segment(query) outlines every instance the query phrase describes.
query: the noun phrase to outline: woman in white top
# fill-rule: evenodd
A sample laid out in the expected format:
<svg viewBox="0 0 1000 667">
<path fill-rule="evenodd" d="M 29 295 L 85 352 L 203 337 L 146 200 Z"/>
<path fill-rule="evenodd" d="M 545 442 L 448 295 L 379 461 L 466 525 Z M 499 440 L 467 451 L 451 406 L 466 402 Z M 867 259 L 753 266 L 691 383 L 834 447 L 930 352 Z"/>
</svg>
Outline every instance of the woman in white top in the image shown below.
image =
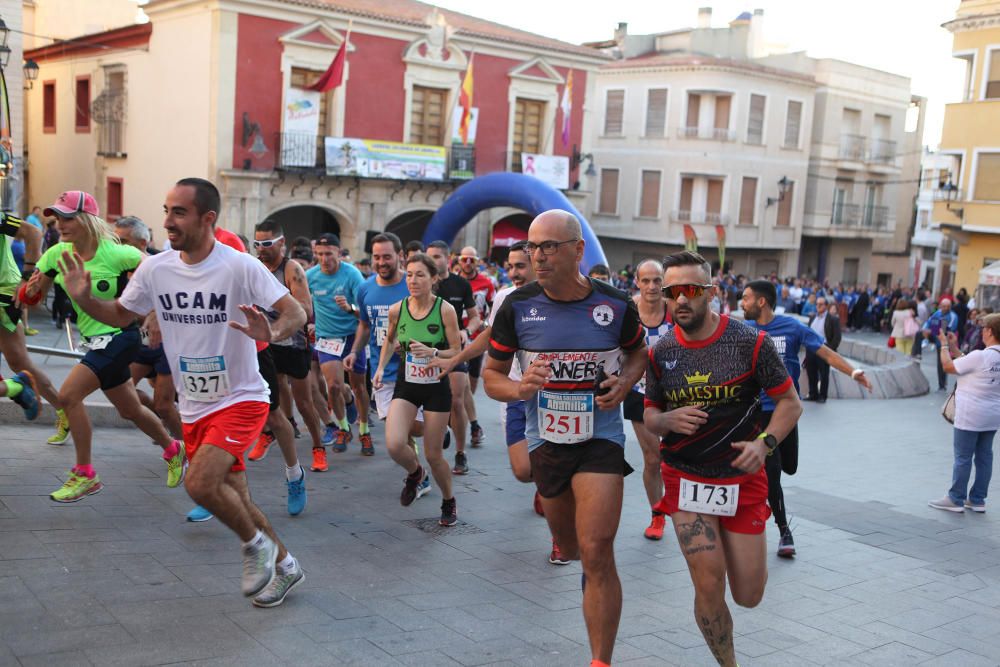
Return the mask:
<svg viewBox="0 0 1000 667">
<path fill-rule="evenodd" d="M 914 335 L 920 329 L 910 302 L 902 298 L 897 301 L 896 307 L 891 318 L 892 330 L 890 336 L 895 339 L 897 349 L 907 357 L 911 354 Z"/>
<path fill-rule="evenodd" d="M 966 507 L 976 512 L 985 512 L 985 503 L 993 465 L 992 443 L 996 432 L 1000 427 L 1000 314 L 992 314 L 983 318 L 982 338 L 987 347 L 962 356 L 958 349 L 955 334 L 941 337 L 941 365 L 947 373 L 958 375 L 955 396 L 953 484 L 947 495 L 941 499 L 928 503 L 934 508 L 961 513 Z M 971 489 L 967 486 L 974 460 L 976 473 Z"/>
</svg>

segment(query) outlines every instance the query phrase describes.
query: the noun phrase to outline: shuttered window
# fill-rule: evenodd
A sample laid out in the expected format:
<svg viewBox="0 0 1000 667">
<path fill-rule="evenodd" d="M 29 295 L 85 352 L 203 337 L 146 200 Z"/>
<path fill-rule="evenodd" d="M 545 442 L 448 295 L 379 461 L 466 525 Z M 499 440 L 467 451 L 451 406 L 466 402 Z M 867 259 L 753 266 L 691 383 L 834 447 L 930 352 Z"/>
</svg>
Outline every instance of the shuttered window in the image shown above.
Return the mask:
<svg viewBox="0 0 1000 667">
<path fill-rule="evenodd" d="M 599 208 L 599 213 L 610 214 L 616 214 L 618 205 L 619 169 L 601 168 L 601 178 Z"/>
<path fill-rule="evenodd" d="M 1000 48 L 990 51 L 988 76 L 985 97 L 995 99 L 1000 98 Z"/>
<path fill-rule="evenodd" d="M 519 173 L 521 169 L 521 153 L 540 153 L 542 144 L 542 126 L 545 110 L 545 103 L 540 101 L 521 98 L 517 98 L 515 102 L 515 122 L 512 147 L 512 170 Z"/>
<path fill-rule="evenodd" d="M 714 219 L 708 219 L 709 222 L 718 222 L 718 217 L 721 213 L 723 188 L 723 179 L 708 179 L 706 203 L 706 213 L 717 217 Z"/>
<path fill-rule="evenodd" d="M 738 224 L 745 225 L 754 225 L 755 204 L 758 179 L 754 177 L 744 177 L 742 181 L 739 216 Z"/>
<path fill-rule="evenodd" d="M 715 97 L 715 115 L 714 128 L 717 130 L 726 130 L 729 128 L 731 104 L 731 96 L 725 95 L 720 95 Z"/>
<path fill-rule="evenodd" d="M 644 137 L 661 137 L 665 136 L 667 104 L 668 94 L 668 89 L 652 89 L 648 90 L 645 129 Z"/>
<path fill-rule="evenodd" d="M 777 221 L 777 226 L 787 227 L 791 225 L 791 218 L 794 195 L 794 183 L 790 182 L 787 187 L 786 193 L 778 204 Z"/>
<path fill-rule="evenodd" d="M 448 94 L 448 90 L 418 86 L 414 86 L 412 96 L 409 143 L 439 146 L 445 145 L 445 131 L 446 105 Z"/>
<path fill-rule="evenodd" d="M 89 133 L 91 128 L 91 121 L 90 108 L 91 104 L 90 81 L 90 75 L 77 77 L 75 84 L 75 130 L 79 133 Z"/>
<path fill-rule="evenodd" d="M 801 125 L 802 103 L 798 101 L 790 101 L 788 100 L 784 142 L 783 146 L 786 148 L 799 148 Z"/>
<path fill-rule="evenodd" d="M 43 131 L 49 133 L 54 133 L 56 130 L 56 90 L 55 81 L 47 81 L 43 83 Z"/>
<path fill-rule="evenodd" d="M 686 126 L 688 128 L 696 128 L 699 126 L 700 106 L 700 95 L 696 94 L 688 94 L 688 100 Z"/>
<path fill-rule="evenodd" d="M 1000 153 L 978 153 L 974 198 L 978 200 L 1000 201 Z"/>
<path fill-rule="evenodd" d="M 766 99 L 764 95 L 751 94 L 750 101 L 746 143 L 758 145 L 763 144 L 763 139 L 764 119 Z"/>
<path fill-rule="evenodd" d="M 608 90 L 606 93 L 606 98 L 604 132 L 604 136 L 621 136 L 623 133 L 623 123 L 625 90 Z"/>
<path fill-rule="evenodd" d="M 685 213 L 689 214 L 691 210 L 692 204 L 693 189 L 694 179 L 691 177 L 683 177 L 682 179 L 679 206 L 683 218 Z"/>
<path fill-rule="evenodd" d="M 659 216 L 659 206 L 661 182 L 661 172 L 649 170 L 642 170 L 641 177 L 640 208 L 639 213 L 639 217 L 655 218 Z"/>
</svg>

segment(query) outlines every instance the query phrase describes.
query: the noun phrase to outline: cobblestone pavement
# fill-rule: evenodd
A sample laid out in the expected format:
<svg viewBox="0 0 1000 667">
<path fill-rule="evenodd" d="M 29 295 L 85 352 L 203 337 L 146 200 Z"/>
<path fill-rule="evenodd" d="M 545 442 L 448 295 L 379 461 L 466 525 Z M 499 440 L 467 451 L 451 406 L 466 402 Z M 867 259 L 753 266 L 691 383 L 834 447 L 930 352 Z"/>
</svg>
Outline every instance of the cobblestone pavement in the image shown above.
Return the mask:
<svg viewBox="0 0 1000 667">
<path fill-rule="evenodd" d="M 440 494 L 435 490 L 406 509 L 397 504 L 402 472 L 386 457 L 377 426 L 375 458 L 360 457 L 356 441 L 345 454 L 331 454 L 331 473 L 308 475 L 309 506 L 300 518 L 287 516 L 281 459 L 276 451 L 249 469 L 255 498 L 307 572 L 307 580 L 280 609 L 256 610 L 239 594 L 239 549 L 235 538 L 216 521 L 191 525 L 182 518 L 191 505 L 182 489 L 168 490 L 157 449 L 131 429 L 99 429 L 95 434 L 95 463 L 107 487 L 102 493 L 66 507 L 47 500 L 72 460 L 71 449 L 44 445 L 48 428 L 3 425 L 0 452 L 0 665 L 134 665 L 183 663 L 221 665 L 587 665 L 590 657 L 582 618 L 579 564 L 558 568 L 547 563 L 549 539 L 544 521 L 531 510 L 532 488 L 513 481 L 501 441 L 495 403 L 478 396 L 479 413 L 488 438 L 484 449 L 470 450 L 471 474 L 456 481 L 460 527 L 425 530 L 421 520 L 437 516 Z M 777 532 L 769 525 L 770 579 L 764 601 L 753 611 L 733 607 L 741 665 L 1000 665 L 1000 543 L 997 513 L 955 515 L 927 508 L 926 500 L 942 496 L 951 479 L 951 431 L 938 414 L 944 393 L 904 400 L 808 402 L 800 427 L 802 446 L 799 473 L 784 480 L 799 556 L 792 562 L 775 558 Z M 615 665 L 713 665 L 692 617 L 693 590 L 673 535 L 656 544 L 641 537 L 649 516 L 639 473 L 629 476 L 616 552 L 625 598 Z M 642 466 L 638 445 L 630 436 L 626 454 L 634 467 Z"/>
</svg>

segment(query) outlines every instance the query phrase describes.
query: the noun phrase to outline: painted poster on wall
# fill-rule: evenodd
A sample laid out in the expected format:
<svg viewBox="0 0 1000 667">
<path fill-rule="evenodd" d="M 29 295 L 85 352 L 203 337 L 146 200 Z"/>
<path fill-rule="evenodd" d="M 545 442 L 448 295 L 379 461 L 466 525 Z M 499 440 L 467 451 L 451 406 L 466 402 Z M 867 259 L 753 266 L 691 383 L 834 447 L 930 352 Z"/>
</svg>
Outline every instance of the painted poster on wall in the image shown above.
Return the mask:
<svg viewBox="0 0 1000 667">
<path fill-rule="evenodd" d="M 362 177 L 407 180 L 444 180 L 446 168 L 446 149 L 442 146 L 433 146 L 374 140 L 326 137 L 325 144 L 327 171 L 328 175 L 350 175 Z"/>
<path fill-rule="evenodd" d="M 551 156 L 528 153 L 521 153 L 521 160 L 522 173 L 530 175 L 543 181 L 556 189 L 565 190 L 569 188 L 569 159 L 564 156 Z"/>
<path fill-rule="evenodd" d="M 319 132 L 320 102 L 321 93 L 297 88 L 289 88 L 286 92 L 285 101 L 281 163 L 285 166 L 306 167 L 316 167 L 317 145 L 317 137 Z"/>
</svg>

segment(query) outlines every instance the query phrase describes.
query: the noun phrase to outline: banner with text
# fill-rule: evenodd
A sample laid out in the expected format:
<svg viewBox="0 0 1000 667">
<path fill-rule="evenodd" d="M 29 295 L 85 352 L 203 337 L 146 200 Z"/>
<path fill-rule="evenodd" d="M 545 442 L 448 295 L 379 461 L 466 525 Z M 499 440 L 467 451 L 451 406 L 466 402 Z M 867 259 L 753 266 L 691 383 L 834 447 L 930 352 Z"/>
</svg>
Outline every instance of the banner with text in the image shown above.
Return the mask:
<svg viewBox="0 0 1000 667">
<path fill-rule="evenodd" d="M 317 138 L 319 131 L 320 103 L 321 93 L 297 88 L 289 88 L 286 92 L 283 131 L 282 153 L 281 160 L 283 166 L 310 167 L 316 166 Z"/>
<path fill-rule="evenodd" d="M 569 159 L 564 156 L 551 156 L 528 153 L 521 153 L 521 172 L 533 176 L 543 181 L 556 189 L 565 190 L 569 188 Z"/>
<path fill-rule="evenodd" d="M 447 152 L 443 146 L 433 146 L 374 140 L 326 137 L 325 142 L 326 167 L 328 175 L 343 175 L 373 178 L 429 180 L 445 180 Z"/>
</svg>

